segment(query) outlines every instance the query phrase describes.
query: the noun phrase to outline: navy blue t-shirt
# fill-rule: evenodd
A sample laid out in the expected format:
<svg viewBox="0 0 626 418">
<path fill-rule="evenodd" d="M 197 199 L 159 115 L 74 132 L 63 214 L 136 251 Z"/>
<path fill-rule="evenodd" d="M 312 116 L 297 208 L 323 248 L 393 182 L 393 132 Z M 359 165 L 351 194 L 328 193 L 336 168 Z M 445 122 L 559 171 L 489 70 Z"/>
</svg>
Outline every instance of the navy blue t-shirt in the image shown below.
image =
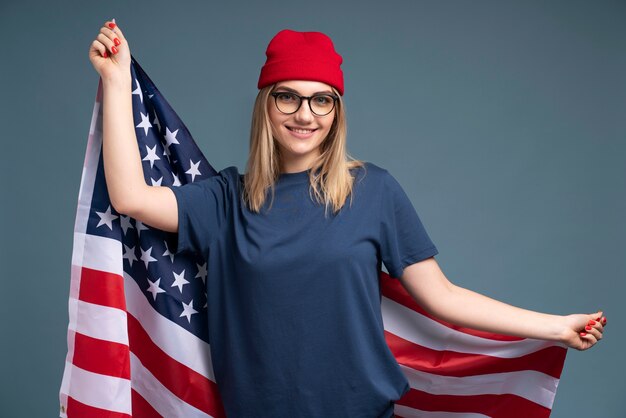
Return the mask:
<svg viewBox="0 0 626 418">
<path fill-rule="evenodd" d="M 350 170 L 355 178 L 351 207 L 350 196 L 337 216 L 329 209 L 325 218 L 323 205 L 309 196 L 309 171 L 282 174 L 276 184 L 274 202 L 268 212 L 271 190 L 260 214 L 249 211 L 241 196 L 243 176 L 234 165 L 208 179 L 172 188 L 178 203 L 179 229 L 174 252 L 192 251 L 200 253 L 207 261 L 207 280 L 209 340 L 216 381 L 228 418 L 253 417 L 391 417 L 393 412 L 393 403 L 410 389 L 407 381 L 385 341 L 380 302 L 379 271 L 383 261 L 391 277 L 400 277 L 406 266 L 436 255 L 438 251 L 425 230 L 411 202 L 396 179 L 386 170 L 368 161 L 364 167 Z"/>
</svg>

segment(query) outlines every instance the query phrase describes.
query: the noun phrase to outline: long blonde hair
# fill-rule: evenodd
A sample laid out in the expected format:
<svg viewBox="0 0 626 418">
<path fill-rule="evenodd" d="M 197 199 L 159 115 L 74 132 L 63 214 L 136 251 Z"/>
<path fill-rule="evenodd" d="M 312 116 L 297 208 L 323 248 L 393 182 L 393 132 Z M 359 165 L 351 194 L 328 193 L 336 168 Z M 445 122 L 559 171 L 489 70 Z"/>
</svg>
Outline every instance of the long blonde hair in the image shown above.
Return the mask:
<svg viewBox="0 0 626 418">
<path fill-rule="evenodd" d="M 309 178 L 310 185 L 309 194 L 313 193 L 317 201 L 325 204 L 325 215 L 331 205 L 334 215 L 342 208 L 348 196 L 352 199 L 353 178 L 349 170 L 356 167 L 364 167 L 364 162 L 352 158 L 347 152 L 346 148 L 347 130 L 344 104 L 338 91 L 333 87 L 334 94 L 339 98 L 336 103 L 335 118 L 327 136 L 320 146 L 320 155 L 310 167 Z M 260 90 L 256 98 L 252 115 L 249 156 L 244 177 L 243 199 L 251 211 L 259 213 L 265 202 L 267 190 L 271 188 L 272 193 L 271 208 L 274 197 L 274 185 L 280 174 L 280 150 L 274 138 L 267 108 L 269 95 L 275 84 L 264 87 Z"/>
</svg>

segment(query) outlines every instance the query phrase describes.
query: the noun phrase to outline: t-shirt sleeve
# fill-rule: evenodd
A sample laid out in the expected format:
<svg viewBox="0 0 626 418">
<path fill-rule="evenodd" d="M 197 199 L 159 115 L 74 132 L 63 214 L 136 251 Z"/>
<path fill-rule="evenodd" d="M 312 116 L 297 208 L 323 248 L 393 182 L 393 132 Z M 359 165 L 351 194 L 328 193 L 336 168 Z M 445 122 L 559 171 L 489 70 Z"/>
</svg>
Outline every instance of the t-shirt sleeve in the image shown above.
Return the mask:
<svg viewBox="0 0 626 418">
<path fill-rule="evenodd" d="M 177 187 L 169 186 L 176 198 L 178 210 L 178 232 L 173 241 L 172 251 L 176 254 L 187 251 L 195 252 L 205 257 L 211 244 L 221 233 L 227 223 L 228 211 L 229 176 L 223 170 L 216 175 L 193 183 L 188 183 Z"/>
<path fill-rule="evenodd" d="M 396 278 L 401 277 L 405 267 L 438 254 L 438 250 L 431 240 L 410 200 L 399 183 L 386 169 L 382 184 L 383 189 L 381 193 L 382 199 L 381 229 L 380 234 L 381 257 L 391 277 Z"/>
</svg>

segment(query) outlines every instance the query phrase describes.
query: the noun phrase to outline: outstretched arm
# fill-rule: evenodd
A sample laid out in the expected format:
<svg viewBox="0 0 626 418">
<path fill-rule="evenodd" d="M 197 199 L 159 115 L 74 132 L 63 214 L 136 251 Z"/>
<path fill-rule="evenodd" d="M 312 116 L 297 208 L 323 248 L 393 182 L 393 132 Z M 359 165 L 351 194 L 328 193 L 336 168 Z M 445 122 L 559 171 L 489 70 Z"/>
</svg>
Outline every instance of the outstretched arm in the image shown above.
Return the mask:
<svg viewBox="0 0 626 418">
<path fill-rule="evenodd" d="M 591 314 L 575 314 L 566 316 L 547 314 L 515 307 L 453 284 L 446 277 L 433 257 L 406 267 L 400 279 L 403 286 L 416 301 L 433 316 L 457 325 L 484 331 L 528 338 L 558 341 L 578 350 L 588 349 L 601 339 L 606 319 L 602 317 L 603 311 Z"/>
</svg>

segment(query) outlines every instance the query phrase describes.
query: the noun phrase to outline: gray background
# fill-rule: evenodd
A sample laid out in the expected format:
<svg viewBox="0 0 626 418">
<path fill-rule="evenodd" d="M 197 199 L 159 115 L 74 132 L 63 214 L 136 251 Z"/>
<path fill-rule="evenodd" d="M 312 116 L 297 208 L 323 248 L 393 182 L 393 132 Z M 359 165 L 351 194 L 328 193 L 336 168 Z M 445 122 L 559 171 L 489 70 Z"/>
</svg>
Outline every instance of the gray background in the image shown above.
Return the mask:
<svg viewBox="0 0 626 418">
<path fill-rule="evenodd" d="M 554 314 L 590 313 L 603 308 L 609 320 L 604 340 L 587 352 L 569 350 L 552 417 L 624 417 L 625 364 L 623 359 L 626 275 L 626 139 L 626 3 L 622 1 L 478 1 L 396 2 L 272 1 L 212 5 L 207 2 L 126 2 L 110 0 L 101 4 L 82 2 L 2 2 L 0 9 L 1 130 L 1 243 L 0 416 L 5 417 L 57 417 L 58 393 L 66 350 L 67 311 L 74 218 L 89 125 L 98 79 L 86 52 L 104 21 L 114 16 L 128 38 L 131 51 L 187 125 L 207 157 L 218 170 L 233 164 L 245 169 L 251 111 L 266 44 L 282 28 L 323 31 L 331 36 L 344 61 L 350 154 L 389 169 L 407 191 L 440 253 L 437 259 L 450 281 L 513 305 Z"/>
</svg>

